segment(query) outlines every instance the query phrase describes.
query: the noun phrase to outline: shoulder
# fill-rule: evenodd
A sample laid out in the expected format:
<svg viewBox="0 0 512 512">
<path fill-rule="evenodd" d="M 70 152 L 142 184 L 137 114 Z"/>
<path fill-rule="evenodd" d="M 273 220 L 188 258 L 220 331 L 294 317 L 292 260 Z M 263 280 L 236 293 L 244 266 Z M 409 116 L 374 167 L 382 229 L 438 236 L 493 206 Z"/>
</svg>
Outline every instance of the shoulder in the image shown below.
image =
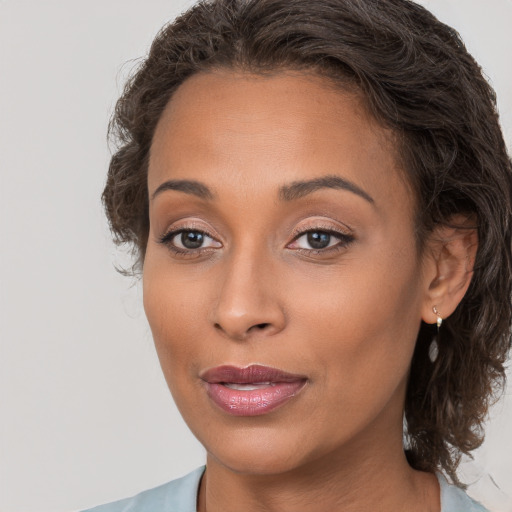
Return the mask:
<svg viewBox="0 0 512 512">
<path fill-rule="evenodd" d="M 140 493 L 135 496 L 95 507 L 82 512 L 157 512 L 161 511 L 170 512 L 196 512 L 197 495 L 199 484 L 205 468 L 204 466 L 197 469 L 183 477 L 169 482 L 154 488 Z"/>
<path fill-rule="evenodd" d="M 439 473 L 437 475 L 439 481 L 441 492 L 441 512 L 489 512 L 486 508 L 471 498 L 460 488 L 454 485 L 449 484 L 445 477 Z"/>
</svg>

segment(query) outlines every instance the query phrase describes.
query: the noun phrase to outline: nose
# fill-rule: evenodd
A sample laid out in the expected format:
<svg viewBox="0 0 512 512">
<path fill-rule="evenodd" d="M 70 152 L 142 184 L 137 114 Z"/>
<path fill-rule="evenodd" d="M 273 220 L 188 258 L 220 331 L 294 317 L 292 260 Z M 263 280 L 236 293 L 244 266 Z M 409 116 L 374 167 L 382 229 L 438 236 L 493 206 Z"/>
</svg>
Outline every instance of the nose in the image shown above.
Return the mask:
<svg viewBox="0 0 512 512">
<path fill-rule="evenodd" d="M 280 300 L 279 281 L 276 274 L 276 270 L 270 262 L 255 254 L 240 254 L 233 257 L 230 263 L 223 268 L 222 282 L 217 300 L 214 306 L 212 318 L 214 327 L 231 339 L 240 341 L 259 336 L 270 336 L 276 334 L 284 329 L 286 322 L 286 315 Z"/>
</svg>

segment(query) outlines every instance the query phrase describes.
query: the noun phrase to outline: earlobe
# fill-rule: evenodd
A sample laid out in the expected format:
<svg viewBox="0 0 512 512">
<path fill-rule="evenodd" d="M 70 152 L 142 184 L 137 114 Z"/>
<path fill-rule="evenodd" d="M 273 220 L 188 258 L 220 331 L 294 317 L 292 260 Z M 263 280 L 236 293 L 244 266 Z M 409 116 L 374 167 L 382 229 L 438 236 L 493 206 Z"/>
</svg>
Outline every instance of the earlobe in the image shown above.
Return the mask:
<svg viewBox="0 0 512 512">
<path fill-rule="evenodd" d="M 426 293 L 422 317 L 423 321 L 427 323 L 436 323 L 440 317 L 444 319 L 453 313 L 465 294 L 471 281 L 478 244 L 478 236 L 475 218 L 461 215 L 457 215 L 451 219 L 450 224 L 437 227 L 431 235 L 427 244 L 425 257 Z"/>
</svg>

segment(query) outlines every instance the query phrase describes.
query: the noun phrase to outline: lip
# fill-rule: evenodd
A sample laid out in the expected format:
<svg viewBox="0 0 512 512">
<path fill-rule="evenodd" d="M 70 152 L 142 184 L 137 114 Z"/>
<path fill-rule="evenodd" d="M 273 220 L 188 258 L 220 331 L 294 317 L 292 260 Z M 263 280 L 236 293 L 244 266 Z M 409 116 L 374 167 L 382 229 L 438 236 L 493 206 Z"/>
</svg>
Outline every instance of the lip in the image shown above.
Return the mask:
<svg viewBox="0 0 512 512">
<path fill-rule="evenodd" d="M 307 380 L 305 376 L 288 373 L 276 368 L 259 365 L 251 365 L 243 368 L 226 365 L 208 369 L 199 376 L 205 383 L 208 396 L 223 411 L 234 416 L 256 416 L 266 414 L 288 403 L 304 386 Z"/>
</svg>

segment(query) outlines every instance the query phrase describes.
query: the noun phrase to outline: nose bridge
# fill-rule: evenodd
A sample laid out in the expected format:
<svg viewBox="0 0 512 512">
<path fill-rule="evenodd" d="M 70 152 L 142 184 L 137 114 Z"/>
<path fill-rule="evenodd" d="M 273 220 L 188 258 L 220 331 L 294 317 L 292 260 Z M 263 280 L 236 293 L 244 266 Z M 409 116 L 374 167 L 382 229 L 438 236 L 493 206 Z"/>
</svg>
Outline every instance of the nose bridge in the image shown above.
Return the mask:
<svg viewBox="0 0 512 512">
<path fill-rule="evenodd" d="M 242 244 L 226 259 L 218 299 L 213 312 L 214 325 L 232 339 L 244 339 L 258 332 L 264 332 L 268 335 L 277 333 L 284 327 L 285 317 L 278 293 L 278 281 L 272 259 L 263 249 L 250 241 Z"/>
</svg>

